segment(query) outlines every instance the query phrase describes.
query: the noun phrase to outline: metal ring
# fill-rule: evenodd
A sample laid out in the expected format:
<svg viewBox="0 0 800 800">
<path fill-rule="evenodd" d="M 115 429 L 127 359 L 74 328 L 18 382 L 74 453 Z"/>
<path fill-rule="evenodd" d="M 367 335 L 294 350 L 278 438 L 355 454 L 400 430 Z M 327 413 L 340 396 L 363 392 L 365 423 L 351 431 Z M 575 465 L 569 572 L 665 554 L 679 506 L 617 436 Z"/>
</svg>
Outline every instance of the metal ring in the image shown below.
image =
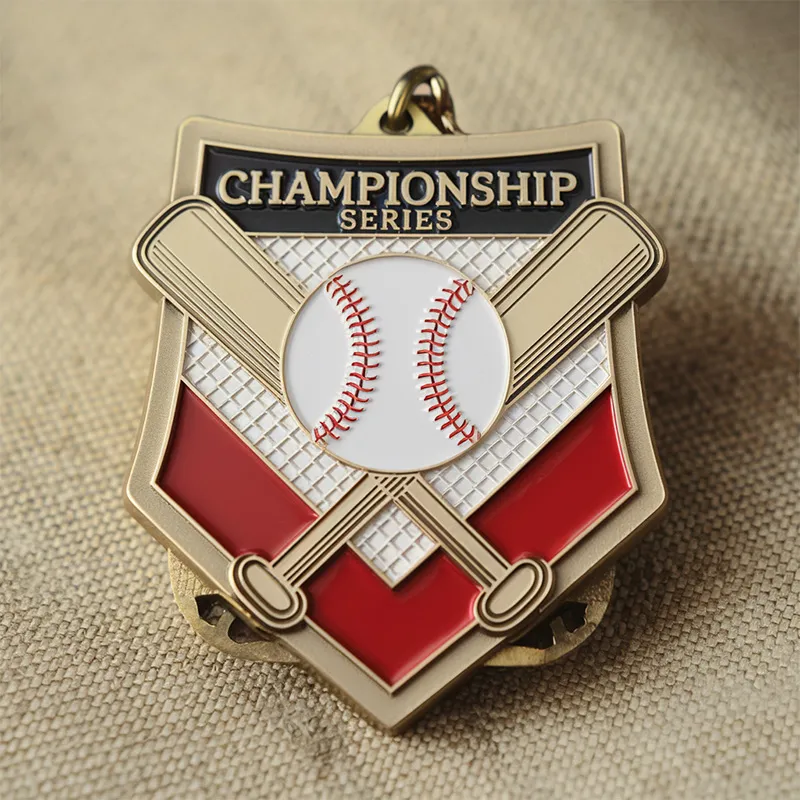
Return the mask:
<svg viewBox="0 0 800 800">
<path fill-rule="evenodd" d="M 446 80 L 436 68 L 430 65 L 422 65 L 413 68 L 406 72 L 396 83 L 389 99 L 387 110 L 381 120 L 381 126 L 388 133 L 397 134 L 404 133 L 410 129 L 412 123 L 408 108 L 416 89 L 423 83 L 429 83 L 436 107 L 436 112 L 439 117 L 453 107 L 452 100 Z"/>
</svg>

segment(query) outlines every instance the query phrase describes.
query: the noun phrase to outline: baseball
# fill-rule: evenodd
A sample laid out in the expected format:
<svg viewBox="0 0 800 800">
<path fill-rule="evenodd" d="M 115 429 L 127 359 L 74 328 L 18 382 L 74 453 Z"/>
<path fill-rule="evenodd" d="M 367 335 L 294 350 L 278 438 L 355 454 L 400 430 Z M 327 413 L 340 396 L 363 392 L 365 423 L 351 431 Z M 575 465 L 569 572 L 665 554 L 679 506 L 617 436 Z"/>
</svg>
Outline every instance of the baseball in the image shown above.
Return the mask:
<svg viewBox="0 0 800 800">
<path fill-rule="evenodd" d="M 473 282 L 453 268 L 427 258 L 405 255 L 384 255 L 348 265 L 325 279 L 305 301 L 293 319 L 284 344 L 282 363 L 284 391 L 289 407 L 312 441 L 343 462 L 374 472 L 416 472 L 440 465 L 462 455 L 485 434 L 501 410 L 508 391 L 510 368 L 509 346 L 503 325 L 494 307 Z"/>
</svg>

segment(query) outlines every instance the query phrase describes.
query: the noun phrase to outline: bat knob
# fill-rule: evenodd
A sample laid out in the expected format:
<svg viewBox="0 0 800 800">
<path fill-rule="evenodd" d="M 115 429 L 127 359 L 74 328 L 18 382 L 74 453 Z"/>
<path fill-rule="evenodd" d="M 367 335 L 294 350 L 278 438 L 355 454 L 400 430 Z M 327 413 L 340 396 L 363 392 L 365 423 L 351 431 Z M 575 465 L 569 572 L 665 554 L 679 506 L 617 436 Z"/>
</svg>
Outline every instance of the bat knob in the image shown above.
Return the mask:
<svg viewBox="0 0 800 800">
<path fill-rule="evenodd" d="M 553 585 L 553 573 L 548 563 L 539 559 L 527 559 L 512 564 L 506 573 L 477 597 L 475 604 L 475 617 L 483 629 L 492 634 L 506 634 L 521 624 L 539 607 L 549 594 Z"/>
<path fill-rule="evenodd" d="M 301 623 L 307 610 L 307 599 L 301 588 L 293 586 L 273 571 L 269 563 L 259 556 L 251 554 L 238 557 L 231 566 L 230 579 L 236 599 L 252 614 L 260 625 L 270 631 L 283 631 L 294 627 Z"/>
</svg>

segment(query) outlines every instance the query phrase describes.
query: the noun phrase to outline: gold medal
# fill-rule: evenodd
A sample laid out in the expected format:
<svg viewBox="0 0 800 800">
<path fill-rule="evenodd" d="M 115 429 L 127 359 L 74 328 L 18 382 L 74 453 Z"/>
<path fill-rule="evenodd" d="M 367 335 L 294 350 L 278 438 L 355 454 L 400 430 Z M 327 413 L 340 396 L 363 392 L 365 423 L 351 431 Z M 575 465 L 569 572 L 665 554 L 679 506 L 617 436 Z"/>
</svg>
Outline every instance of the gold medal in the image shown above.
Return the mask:
<svg viewBox="0 0 800 800">
<path fill-rule="evenodd" d="M 445 80 L 433 67 L 412 69 L 349 135 L 304 133 L 192 118 L 181 128 L 171 202 L 146 226 L 133 247 L 136 267 L 163 304 L 151 389 L 126 493 L 132 512 L 169 550 L 175 597 L 195 628 L 220 648 L 259 660 L 302 660 L 383 727 L 399 730 L 441 694 L 482 664 L 542 664 L 583 642 L 599 621 L 611 594 L 610 562 L 660 517 L 667 496 L 650 431 L 638 355 L 636 311 L 662 284 L 667 274 L 665 250 L 652 229 L 626 204 L 623 142 L 619 128 L 606 120 L 530 132 L 466 136 L 458 127 Z"/>
</svg>

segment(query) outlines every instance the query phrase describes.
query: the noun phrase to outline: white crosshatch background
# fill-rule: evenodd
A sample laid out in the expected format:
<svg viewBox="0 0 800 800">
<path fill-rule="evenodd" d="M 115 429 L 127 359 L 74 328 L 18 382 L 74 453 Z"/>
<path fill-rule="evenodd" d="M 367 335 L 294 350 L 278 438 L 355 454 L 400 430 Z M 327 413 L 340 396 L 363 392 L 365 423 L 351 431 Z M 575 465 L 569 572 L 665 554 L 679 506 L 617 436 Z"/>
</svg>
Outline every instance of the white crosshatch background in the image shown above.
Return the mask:
<svg viewBox="0 0 800 800">
<path fill-rule="evenodd" d="M 490 432 L 461 457 L 444 466 L 424 473 L 427 481 L 464 517 L 470 513 L 579 412 L 611 378 L 604 327 L 592 333 L 502 415 Z M 183 377 L 289 481 L 321 512 L 328 511 L 365 473 L 337 461 L 312 443 L 287 409 L 225 349 L 193 321 L 189 325 Z M 455 238 L 439 237 L 354 237 L 262 237 L 255 240 L 269 256 L 297 279 L 309 293 L 332 272 L 353 261 L 389 253 L 407 253 L 435 258 L 457 268 L 490 295 L 530 258 L 543 239 L 519 237 Z M 350 544 L 389 584 L 395 584 L 415 569 L 436 545 L 400 509 L 390 504 L 355 536 Z"/>
</svg>

